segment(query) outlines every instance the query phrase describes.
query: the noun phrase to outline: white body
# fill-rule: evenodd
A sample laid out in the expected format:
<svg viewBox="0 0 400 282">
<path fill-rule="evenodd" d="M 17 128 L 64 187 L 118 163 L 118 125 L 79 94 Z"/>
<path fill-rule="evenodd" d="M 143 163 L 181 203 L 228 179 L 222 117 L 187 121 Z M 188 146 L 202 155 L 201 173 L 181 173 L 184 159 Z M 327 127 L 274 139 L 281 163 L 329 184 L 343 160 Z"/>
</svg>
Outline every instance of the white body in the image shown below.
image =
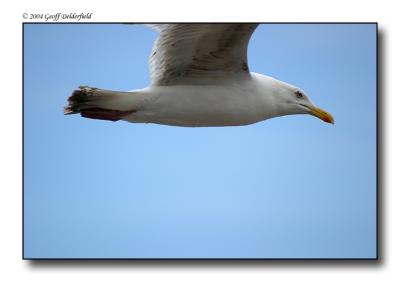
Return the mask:
<svg viewBox="0 0 400 282">
<path fill-rule="evenodd" d="M 214 85 L 185 85 L 163 86 L 152 86 L 139 90 L 135 90 L 119 100 L 120 105 L 116 105 L 115 110 L 125 110 L 136 109 L 136 112 L 124 117 L 123 120 L 136 123 L 153 123 L 169 125 L 194 127 L 205 126 L 223 126 L 244 125 L 253 123 L 267 119 L 279 115 L 279 109 L 276 108 L 275 98 L 277 93 L 278 87 L 282 82 L 269 77 L 258 74 L 252 73 L 250 77 L 244 77 L 234 78 L 230 81 Z"/>
</svg>

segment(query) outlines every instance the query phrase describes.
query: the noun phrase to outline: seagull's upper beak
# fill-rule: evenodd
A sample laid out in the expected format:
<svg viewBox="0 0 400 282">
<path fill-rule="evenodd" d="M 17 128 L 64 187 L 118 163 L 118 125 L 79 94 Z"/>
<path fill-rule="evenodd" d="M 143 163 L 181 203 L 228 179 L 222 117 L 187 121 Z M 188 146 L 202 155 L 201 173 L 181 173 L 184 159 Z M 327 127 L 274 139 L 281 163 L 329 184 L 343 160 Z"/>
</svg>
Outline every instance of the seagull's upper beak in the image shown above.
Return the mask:
<svg viewBox="0 0 400 282">
<path fill-rule="evenodd" d="M 320 108 L 313 106 L 307 105 L 307 107 L 310 111 L 310 115 L 311 114 L 315 116 L 328 123 L 334 124 L 334 120 L 333 116 L 329 113 Z"/>
</svg>

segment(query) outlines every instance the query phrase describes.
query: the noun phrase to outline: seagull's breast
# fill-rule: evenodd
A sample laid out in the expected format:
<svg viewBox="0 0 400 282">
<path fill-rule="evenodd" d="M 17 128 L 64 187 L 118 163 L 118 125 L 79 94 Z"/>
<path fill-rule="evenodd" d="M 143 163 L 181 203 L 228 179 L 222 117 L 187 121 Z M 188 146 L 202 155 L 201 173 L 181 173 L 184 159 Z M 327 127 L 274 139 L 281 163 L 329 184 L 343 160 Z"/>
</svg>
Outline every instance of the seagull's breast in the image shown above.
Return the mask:
<svg viewBox="0 0 400 282">
<path fill-rule="evenodd" d="M 142 111 L 136 113 L 143 120 L 154 123 L 184 126 L 223 126 L 242 125 L 254 123 L 262 120 L 266 118 L 266 109 L 265 107 L 268 103 L 250 78 L 245 80 L 238 80 L 227 83 L 223 83 L 215 85 L 184 85 L 162 86 L 152 86 L 147 88 L 148 102 Z"/>
</svg>

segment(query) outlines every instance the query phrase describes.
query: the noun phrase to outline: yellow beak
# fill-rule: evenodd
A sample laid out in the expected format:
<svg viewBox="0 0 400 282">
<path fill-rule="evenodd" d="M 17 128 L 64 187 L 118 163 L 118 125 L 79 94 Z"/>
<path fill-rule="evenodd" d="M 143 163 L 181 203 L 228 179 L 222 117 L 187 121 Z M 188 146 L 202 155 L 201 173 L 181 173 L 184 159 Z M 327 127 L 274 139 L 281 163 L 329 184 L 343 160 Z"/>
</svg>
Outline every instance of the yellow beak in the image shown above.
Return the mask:
<svg viewBox="0 0 400 282">
<path fill-rule="evenodd" d="M 328 123 L 334 124 L 334 120 L 333 116 L 329 113 L 319 108 L 311 106 L 309 106 L 307 107 L 311 110 L 311 114 L 315 116 Z"/>
</svg>

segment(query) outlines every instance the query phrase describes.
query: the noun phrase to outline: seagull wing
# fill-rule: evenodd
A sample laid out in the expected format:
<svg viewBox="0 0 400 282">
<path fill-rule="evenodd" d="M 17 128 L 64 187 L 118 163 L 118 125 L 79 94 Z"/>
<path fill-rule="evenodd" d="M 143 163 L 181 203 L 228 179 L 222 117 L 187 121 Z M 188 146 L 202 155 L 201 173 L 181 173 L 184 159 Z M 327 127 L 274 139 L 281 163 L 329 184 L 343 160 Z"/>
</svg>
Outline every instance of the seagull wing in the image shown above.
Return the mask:
<svg viewBox="0 0 400 282">
<path fill-rule="evenodd" d="M 249 70 L 247 62 L 247 48 L 250 37 L 256 28 L 258 24 L 249 24 L 242 23 L 238 24 L 154 24 L 148 25 L 160 33 L 158 38 L 154 44 L 152 52 L 149 59 L 152 85 L 205 84 L 216 83 L 236 75 L 249 75 Z"/>
</svg>

